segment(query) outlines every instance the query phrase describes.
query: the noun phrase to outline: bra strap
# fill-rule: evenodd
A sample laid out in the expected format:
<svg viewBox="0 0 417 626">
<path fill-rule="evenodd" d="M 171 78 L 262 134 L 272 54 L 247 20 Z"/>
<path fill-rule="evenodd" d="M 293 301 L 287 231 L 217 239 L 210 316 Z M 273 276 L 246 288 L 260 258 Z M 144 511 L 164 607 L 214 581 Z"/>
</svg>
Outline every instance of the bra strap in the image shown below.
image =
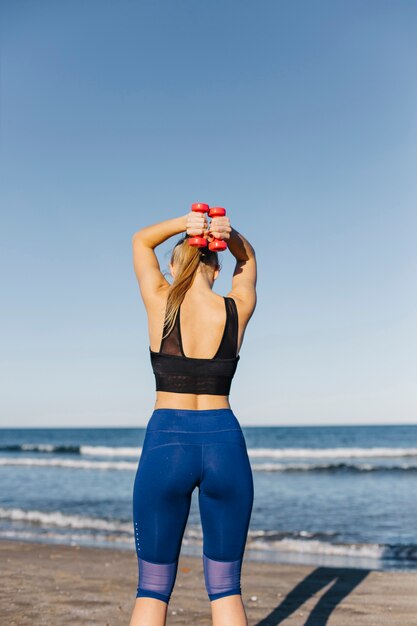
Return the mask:
<svg viewBox="0 0 417 626">
<path fill-rule="evenodd" d="M 236 304 L 233 298 L 225 297 L 226 307 L 226 326 L 222 341 L 215 358 L 234 358 L 237 354 L 238 328 L 238 316 Z"/>
</svg>

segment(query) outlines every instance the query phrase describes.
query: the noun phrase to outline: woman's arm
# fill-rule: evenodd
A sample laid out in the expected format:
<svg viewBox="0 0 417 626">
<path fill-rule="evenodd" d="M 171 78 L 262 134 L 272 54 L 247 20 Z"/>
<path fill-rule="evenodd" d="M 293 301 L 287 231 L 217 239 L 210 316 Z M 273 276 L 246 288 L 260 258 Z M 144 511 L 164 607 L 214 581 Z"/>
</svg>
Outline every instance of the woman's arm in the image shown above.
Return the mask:
<svg viewBox="0 0 417 626">
<path fill-rule="evenodd" d="M 246 238 L 235 229 L 231 227 L 229 218 L 225 216 L 212 219 L 210 226 L 210 232 L 215 238 L 219 238 L 227 240 L 229 250 L 236 260 L 236 264 L 232 279 L 232 288 L 229 294 L 232 297 L 237 298 L 240 302 L 240 308 L 249 319 L 255 309 L 256 301 L 257 266 L 256 259 L 255 250 Z"/>
<path fill-rule="evenodd" d="M 135 233 L 132 238 L 134 270 L 140 287 L 142 297 L 145 303 L 159 293 L 160 290 L 169 286 L 169 283 L 161 272 L 159 262 L 154 250 L 159 245 L 171 237 L 185 231 L 190 235 L 198 235 L 202 233 L 207 223 L 207 219 L 200 214 L 192 212 L 179 217 L 173 218 L 145 227 Z"/>
<path fill-rule="evenodd" d="M 169 238 L 186 230 L 187 215 L 178 217 L 159 222 L 143 228 L 136 232 L 133 236 L 133 243 L 138 242 L 139 241 L 143 246 L 152 250 Z"/>
<path fill-rule="evenodd" d="M 185 215 L 157 223 L 143 228 L 134 234 L 132 240 L 134 269 L 139 285 L 142 297 L 145 303 L 154 297 L 160 290 L 169 286 L 169 283 L 161 272 L 160 266 L 154 248 L 169 238 L 184 231 L 186 227 L 187 216 Z"/>
<path fill-rule="evenodd" d="M 232 286 L 231 293 L 232 297 L 237 297 L 241 302 L 241 306 L 249 319 L 253 313 L 256 305 L 257 261 L 254 248 L 244 236 L 233 228 L 232 229 L 228 243 L 229 250 L 236 259 L 236 263 L 232 279 Z"/>
</svg>

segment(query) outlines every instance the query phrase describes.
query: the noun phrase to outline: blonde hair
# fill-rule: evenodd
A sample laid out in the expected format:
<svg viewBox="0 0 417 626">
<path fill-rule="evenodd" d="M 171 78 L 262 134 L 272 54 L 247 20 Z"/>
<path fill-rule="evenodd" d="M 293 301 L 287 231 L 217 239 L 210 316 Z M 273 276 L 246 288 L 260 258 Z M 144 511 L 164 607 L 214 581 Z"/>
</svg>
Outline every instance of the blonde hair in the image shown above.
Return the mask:
<svg viewBox="0 0 417 626">
<path fill-rule="evenodd" d="M 200 264 L 214 268 L 219 266 L 218 254 L 214 251 L 210 251 L 208 247 L 200 248 L 189 246 L 187 234 L 177 242 L 172 251 L 171 256 L 171 264 L 176 265 L 176 271 L 173 283 L 170 286 L 168 294 L 165 316 L 163 339 L 171 332 L 175 323 L 179 308 L 184 299 L 186 293 L 193 283 L 195 277 Z"/>
</svg>

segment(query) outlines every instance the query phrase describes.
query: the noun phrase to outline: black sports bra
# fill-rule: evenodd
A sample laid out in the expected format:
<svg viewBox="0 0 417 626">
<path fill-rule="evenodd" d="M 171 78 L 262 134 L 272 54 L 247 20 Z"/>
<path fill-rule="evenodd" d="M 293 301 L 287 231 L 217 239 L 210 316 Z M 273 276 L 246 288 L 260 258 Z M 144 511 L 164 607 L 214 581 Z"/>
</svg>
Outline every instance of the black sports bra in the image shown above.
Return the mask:
<svg viewBox="0 0 417 626">
<path fill-rule="evenodd" d="M 232 380 L 235 373 L 240 356 L 237 355 L 238 337 L 238 314 L 236 304 L 232 297 L 224 297 L 226 312 L 226 321 L 222 338 L 215 356 L 211 359 L 187 357 L 184 353 L 182 342 L 180 323 L 180 307 L 176 317 L 174 326 L 170 334 L 161 341 L 159 352 L 152 351 L 149 347 L 152 366 L 156 381 L 156 391 L 162 391 L 180 393 L 217 395 L 229 395 Z"/>
</svg>

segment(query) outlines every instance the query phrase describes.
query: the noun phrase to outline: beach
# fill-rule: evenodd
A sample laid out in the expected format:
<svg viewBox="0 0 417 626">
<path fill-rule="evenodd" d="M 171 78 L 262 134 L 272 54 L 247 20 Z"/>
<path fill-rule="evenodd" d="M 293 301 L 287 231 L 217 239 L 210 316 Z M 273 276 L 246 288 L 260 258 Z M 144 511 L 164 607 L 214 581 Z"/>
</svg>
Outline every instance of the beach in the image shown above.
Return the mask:
<svg viewBox="0 0 417 626">
<path fill-rule="evenodd" d="M 1 579 L 0 594 L 1 600 L 0 623 L 5 626 L 52 626 L 60 625 L 83 626 L 128 626 L 137 586 L 137 563 L 135 553 L 124 550 L 12 541 L 0 541 Z M 242 568 L 242 590 L 249 626 L 269 626 L 280 624 L 319 626 L 417 626 L 417 574 L 413 572 L 373 571 L 363 569 L 318 567 L 261 562 L 245 559 Z M 210 605 L 204 586 L 202 563 L 200 558 L 180 555 L 176 584 L 169 604 L 167 624 L 211 624 Z"/>
</svg>

